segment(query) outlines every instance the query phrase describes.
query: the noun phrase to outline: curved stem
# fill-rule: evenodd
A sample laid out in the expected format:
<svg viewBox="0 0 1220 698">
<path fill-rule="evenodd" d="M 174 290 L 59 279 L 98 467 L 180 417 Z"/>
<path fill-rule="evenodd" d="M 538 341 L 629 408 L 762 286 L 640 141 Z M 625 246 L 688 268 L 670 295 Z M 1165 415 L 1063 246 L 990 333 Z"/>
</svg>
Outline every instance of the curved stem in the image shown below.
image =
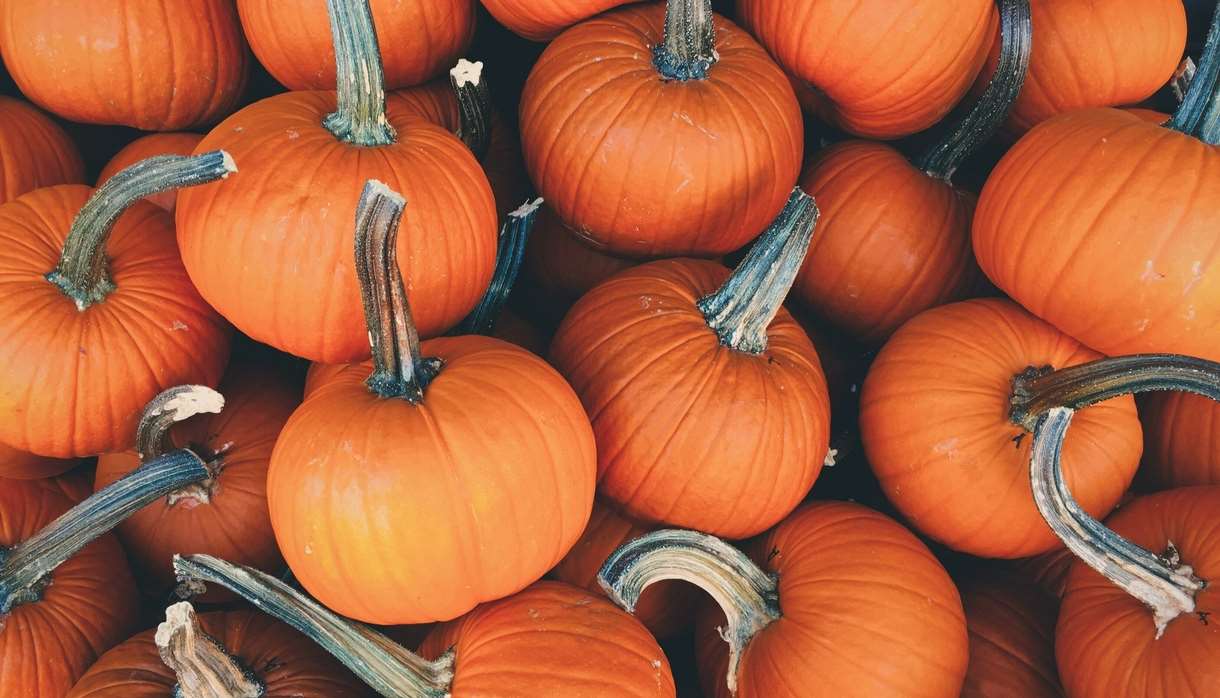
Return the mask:
<svg viewBox="0 0 1220 698">
<path fill-rule="evenodd" d="M 724 612 L 728 623 L 719 632 L 730 648 L 727 682 L 731 693 L 736 693 L 737 672 L 742 652 L 756 634 L 781 616 L 776 577 L 764 571 L 738 549 L 713 536 L 686 530 L 660 530 L 627 542 L 608 557 L 598 574 L 599 583 L 613 601 L 629 612 L 633 612 L 643 590 L 653 583 L 669 579 L 680 579 L 696 585 L 711 595 Z"/>
<path fill-rule="evenodd" d="M 1187 92 L 1197 73 L 1197 67 L 1194 61 L 1190 56 L 1186 56 L 1181 62 L 1172 77 L 1169 83 L 1169 87 L 1175 101 L 1180 104 L 1185 98 Z"/>
<path fill-rule="evenodd" d="M 356 214 L 355 251 L 356 267 L 372 350 L 374 370 L 367 382 L 370 389 L 382 397 L 404 399 L 414 404 L 421 402 L 427 385 L 439 372 L 443 365 L 440 359 L 422 357 L 419 335 L 413 322 L 397 257 L 397 237 L 399 224 L 406 204 L 404 199 L 379 181 L 369 180 L 362 191 Z"/>
<path fill-rule="evenodd" d="M 1070 408 L 1056 407 L 1042 415 L 1034 432 L 1030 472 L 1032 490 L 1038 510 L 1053 530 L 1076 556 L 1118 586 L 1153 610 L 1157 639 L 1161 637 L 1168 623 L 1181 614 L 1194 611 L 1195 595 L 1207 584 L 1195 576 L 1191 567 L 1182 563 L 1172 541 L 1167 541 L 1167 551 L 1162 555 L 1157 555 L 1122 538 L 1082 510 L 1067 489 L 1060 462 L 1062 445 L 1074 411 Z"/>
<path fill-rule="evenodd" d="M 100 186 L 78 212 L 66 237 L 60 259 L 54 269 L 46 275 L 47 280 L 54 284 L 82 310 L 104 299 L 115 287 L 108 274 L 105 246 L 114 224 L 124 211 L 137 201 L 158 192 L 204 184 L 226 177 L 238 169 L 228 153 L 219 150 L 194 156 L 165 155 L 148 158 L 120 171 Z"/>
<path fill-rule="evenodd" d="M 718 290 L 698 300 L 697 306 L 703 313 L 708 326 L 716 332 L 722 344 L 734 350 L 755 354 L 763 352 L 767 346 L 767 328 L 779 310 L 793 283 L 807 253 L 819 215 L 818 209 L 812 197 L 797 186 L 780 215 L 759 238 L 731 276 Z"/>
<path fill-rule="evenodd" d="M 174 556 L 173 567 L 179 577 L 220 585 L 236 593 L 263 611 L 300 631 L 336 658 L 381 695 L 408 698 L 439 698 L 448 696 L 453 677 L 454 656 L 452 650 L 431 662 L 412 653 L 365 625 L 340 617 L 273 577 L 255 569 L 227 562 L 208 555 Z"/>
<path fill-rule="evenodd" d="M 327 4 L 336 61 L 337 110 L 324 118 L 323 125 L 339 140 L 361 146 L 377 146 L 393 144 L 396 140 L 396 134 L 386 117 L 383 65 L 369 0 L 327 0 Z"/>
<path fill-rule="evenodd" d="M 163 662 L 174 672 L 178 679 L 176 694 L 196 698 L 259 698 L 265 694 L 265 686 L 252 671 L 244 667 L 216 640 L 205 633 L 199 623 L 194 609 L 189 602 L 179 602 L 166 608 L 166 620 L 157 627 L 154 640 Z"/>
<path fill-rule="evenodd" d="M 145 461 L 153 459 L 173 449 L 169 436 L 170 428 L 175 424 L 202 413 L 219 413 L 224 407 L 224 398 L 220 393 L 208 387 L 199 385 L 183 385 L 167 389 L 159 394 L 146 404 L 136 430 L 136 447 L 141 459 Z"/>
<path fill-rule="evenodd" d="M 986 89 L 972 109 L 952 126 L 940 141 L 936 143 L 915 159 L 914 164 L 930 176 L 948 181 L 961 163 L 994 133 L 1007 116 L 1024 83 L 1030 58 L 1032 27 L 1029 0 L 998 0 L 1001 26 L 999 61 L 995 72 Z"/>
<path fill-rule="evenodd" d="M 486 154 L 491 140 L 491 116 L 492 112 L 490 91 L 483 75 L 483 63 L 459 59 L 455 67 L 450 70 L 450 82 L 457 99 L 459 110 L 459 127 L 457 135 L 480 161 Z"/>
<path fill-rule="evenodd" d="M 27 540 L 0 554 L 0 613 L 5 613 L 15 605 L 38 600 L 47 577 L 52 571 L 86 545 L 110 530 L 136 511 L 162 496 L 193 482 L 201 481 L 210 475 L 208 467 L 198 455 L 187 449 L 178 449 L 145 463 L 127 475 L 95 493 L 66 512 Z"/>
<path fill-rule="evenodd" d="M 544 201 L 540 197 L 524 204 L 509 214 L 500 231 L 495 269 L 488 288 L 478 305 L 458 326 L 452 334 L 490 334 L 506 302 L 520 270 L 526 245 L 537 211 Z"/>
<path fill-rule="evenodd" d="M 1166 127 L 1190 135 L 1194 135 L 1212 146 L 1220 143 L 1220 71 L 1220 5 L 1213 14 L 1207 38 L 1195 73 L 1191 79 L 1181 103 Z"/>
<path fill-rule="evenodd" d="M 653 65 L 664 78 L 674 80 L 706 79 L 709 70 L 718 60 L 715 45 L 714 15 L 711 0 L 667 0 L 667 6 L 663 41 L 653 48 Z"/>
</svg>

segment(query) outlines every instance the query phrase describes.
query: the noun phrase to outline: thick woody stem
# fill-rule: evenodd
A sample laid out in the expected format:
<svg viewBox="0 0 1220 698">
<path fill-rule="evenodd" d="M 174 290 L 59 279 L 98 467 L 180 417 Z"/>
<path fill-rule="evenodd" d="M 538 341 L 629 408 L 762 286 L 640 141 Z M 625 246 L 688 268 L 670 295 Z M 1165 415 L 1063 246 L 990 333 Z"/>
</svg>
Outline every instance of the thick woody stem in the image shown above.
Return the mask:
<svg viewBox="0 0 1220 698">
<path fill-rule="evenodd" d="M 196 415 L 206 413 L 220 413 L 224 406 L 224 398 L 220 393 L 208 387 L 199 385 L 183 385 L 167 389 L 159 394 L 146 404 L 137 427 L 136 438 L 136 448 L 142 460 L 151 460 L 173 449 L 169 434 L 171 427 Z"/>
<path fill-rule="evenodd" d="M 369 0 L 327 0 L 327 4 L 336 61 L 337 110 L 324 118 L 324 126 L 339 140 L 361 146 L 377 146 L 393 144 L 396 140 L 396 135 L 386 116 L 383 66 Z"/>
<path fill-rule="evenodd" d="M 1220 5 L 1213 15 L 1205 44 L 1196 70 L 1190 81 L 1180 105 L 1166 126 L 1174 130 L 1194 136 L 1211 145 L 1220 144 Z"/>
<path fill-rule="evenodd" d="M 457 135 L 468 147 L 478 160 L 482 160 L 486 154 L 491 141 L 492 112 L 490 91 L 483 73 L 483 63 L 459 59 L 455 67 L 450 70 L 450 82 L 457 99 L 459 110 L 459 127 Z"/>
<path fill-rule="evenodd" d="M 705 79 L 710 69 L 718 60 L 715 44 L 714 17 L 711 0 L 668 0 L 667 6 L 663 41 L 653 48 L 653 65 L 665 79 L 675 80 Z"/>
<path fill-rule="evenodd" d="M 490 334 L 507 300 L 518 275 L 524 256 L 525 247 L 538 210 L 544 199 L 538 198 L 526 203 L 509 213 L 501 228 L 494 273 L 488 288 L 477 307 L 459 325 L 452 334 Z"/>
<path fill-rule="evenodd" d="M 199 623 L 193 607 L 189 602 L 179 602 L 166 608 L 166 620 L 157 627 L 154 640 L 163 662 L 174 672 L 178 679 L 177 692 L 186 698 L 259 698 L 265 694 L 265 686 L 250 670 L 244 667 L 213 638 L 205 633 Z"/>
</svg>

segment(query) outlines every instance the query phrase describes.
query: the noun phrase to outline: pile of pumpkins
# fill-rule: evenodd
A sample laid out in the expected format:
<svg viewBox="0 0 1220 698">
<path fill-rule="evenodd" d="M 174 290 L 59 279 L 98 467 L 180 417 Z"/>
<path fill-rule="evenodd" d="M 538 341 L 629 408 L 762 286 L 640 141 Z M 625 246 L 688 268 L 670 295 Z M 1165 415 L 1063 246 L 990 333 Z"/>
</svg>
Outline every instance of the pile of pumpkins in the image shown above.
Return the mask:
<svg viewBox="0 0 1220 698">
<path fill-rule="evenodd" d="M 0 696 L 606 696 L 1219 697 L 1220 685 L 1220 540 L 1220 160 L 1220 12 L 1181 0 L 197 0 L 9 0 L 0 3 L 0 48 L 14 96 L 0 98 Z"/>
</svg>

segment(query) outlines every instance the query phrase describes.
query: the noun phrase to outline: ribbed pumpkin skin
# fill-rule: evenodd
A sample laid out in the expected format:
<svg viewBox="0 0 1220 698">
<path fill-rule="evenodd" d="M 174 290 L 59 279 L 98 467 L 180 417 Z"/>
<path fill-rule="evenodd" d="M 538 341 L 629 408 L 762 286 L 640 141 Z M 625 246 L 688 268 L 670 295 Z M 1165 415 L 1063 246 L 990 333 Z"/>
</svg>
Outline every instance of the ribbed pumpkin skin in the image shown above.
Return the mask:
<svg viewBox="0 0 1220 698">
<path fill-rule="evenodd" d="M 53 185 L 84 182 L 83 162 L 76 146 L 58 124 L 33 107 L 19 100 L 0 95 L 0 205 L 34 189 Z"/>
<path fill-rule="evenodd" d="M 549 41 L 566 28 L 600 13 L 628 3 L 634 0 L 482 0 L 482 4 L 495 19 L 517 34 L 534 41 Z"/>
<path fill-rule="evenodd" d="M 1211 698 L 1220 684 L 1220 585 L 1220 520 L 1220 486 L 1182 488 L 1134 499 L 1105 522 L 1107 526 L 1134 543 L 1159 554 L 1171 540 L 1180 552 L 1182 562 L 1192 566 L 1196 576 L 1212 583 L 1196 595 L 1196 611 L 1170 621 L 1161 639 L 1157 639 L 1151 610 L 1084 564 L 1076 563 L 1070 571 L 1056 631 L 1056 657 L 1064 686 L 1070 698 L 1097 698 L 1135 694 L 1152 698 Z"/>
<path fill-rule="evenodd" d="M 1062 546 L 1051 551 L 1027 558 L 1014 561 L 1014 569 L 1020 578 L 1028 581 L 1056 598 L 1062 597 L 1067 575 L 1072 564 L 1077 558 L 1066 547 Z"/>
<path fill-rule="evenodd" d="M 317 645 L 290 627 L 258 611 L 241 610 L 237 611 L 204 613 L 197 615 L 202 630 L 214 639 L 245 668 L 252 671 L 266 687 L 265 698 L 316 697 L 362 697 L 377 695 Z M 112 698 L 119 695 L 129 698 L 165 698 L 173 695 L 177 680 L 173 671 L 161 660 L 154 640 L 155 628 L 137 634 L 102 655 L 67 694 L 67 698 Z"/>
<path fill-rule="evenodd" d="M 1038 125 L 1007 153 L 990 176 L 980 196 L 973 229 L 974 250 L 982 270 L 1001 289 L 1038 316 L 1091 347 L 1108 355 L 1154 352 L 1177 353 L 1220 360 L 1220 263 L 1213 252 L 1220 243 L 1220 157 L 1211 146 L 1118 109 L 1072 111 Z"/>
<path fill-rule="evenodd" d="M 965 611 L 970 647 L 970 659 L 961 698 L 994 698 L 1004 696 L 1019 696 L 1023 698 L 1061 698 L 1063 694 L 1058 678 L 1054 654 L 1054 636 L 1057 613 L 1057 600 L 1038 587 L 996 577 L 965 583 L 960 590 Z"/>
<path fill-rule="evenodd" d="M 1179 392 L 1151 393 L 1140 400 L 1140 414 L 1144 429 L 1145 445 L 1144 460 L 1139 477 L 1141 483 L 1155 490 L 1160 490 L 1195 485 L 1220 485 L 1220 416 L 1220 409 L 1215 402 L 1205 397 Z"/>
<path fill-rule="evenodd" d="M 975 197 L 918 170 L 899 151 L 880 143 L 850 140 L 820 152 L 801 177 L 800 186 L 814 197 L 822 214 L 795 288 L 799 298 L 837 326 L 866 341 L 880 341 L 922 310 L 966 297 L 982 275 L 973 259 L 969 232 Z"/>
<path fill-rule="evenodd" d="M 385 85 L 391 89 L 419 84 L 444 73 L 467 48 L 473 35 L 475 22 L 474 0 L 372 0 L 370 4 L 382 57 Z M 326 5 L 312 0 L 236 0 L 242 26 L 256 57 L 274 78 L 290 90 L 334 90 L 336 85 L 334 48 Z"/>
<path fill-rule="evenodd" d="M 941 120 L 965 94 L 984 63 L 997 22 L 993 4 L 985 0 L 914 0 L 903 4 L 900 12 L 892 0 L 738 0 L 738 19 L 770 52 L 784 68 L 824 93 L 827 113 L 844 129 L 859 136 L 883 139 L 895 138 L 920 131 Z"/>
<path fill-rule="evenodd" d="M 487 179 L 465 145 L 449 132 L 391 106 L 386 116 L 398 132 L 398 143 L 372 149 L 339 142 L 320 123 L 335 107 L 334 92 L 298 92 L 278 95 L 250 105 L 215 128 L 198 147 L 202 151 L 224 148 L 236 159 L 241 176 L 180 192 L 176 227 L 185 265 L 200 293 L 239 329 L 256 340 L 310 360 L 336 363 L 364 359 L 370 353 L 352 251 L 355 209 L 364 181 L 377 178 L 408 201 L 400 228 L 398 251 L 414 318 L 423 337 L 442 333 L 463 318 L 477 303 L 492 276 L 497 236 L 494 201 Z"/>
<path fill-rule="evenodd" d="M 558 296 L 561 301 L 572 302 L 612 275 L 637 263 L 632 260 L 612 256 L 596 249 L 579 240 L 575 232 L 566 227 L 548 205 L 538 211 L 526 250 L 523 270 L 537 286 L 550 295 Z"/>
<path fill-rule="evenodd" d="M 120 171 L 147 158 L 162 155 L 191 155 L 203 139 L 203 135 L 189 132 L 177 132 L 173 133 L 154 133 L 136 139 L 119 151 L 103 168 L 98 178 L 99 186 Z M 172 213 L 177 201 L 177 190 L 170 190 L 145 197 L 148 201 Z"/>
<path fill-rule="evenodd" d="M 4 444 L 0 442 L 0 478 L 6 478 L 22 480 L 33 480 L 53 477 L 61 474 L 69 470 L 80 462 L 75 459 L 60 459 L 46 457 L 18 450 Z"/>
<path fill-rule="evenodd" d="M 220 454 L 221 470 L 210 489 L 207 502 L 193 496 L 158 499 L 130 517 L 116 529 L 147 594 L 163 597 L 175 584 L 172 555 L 202 553 L 278 574 L 283 564 L 271 527 L 266 498 L 266 478 L 270 457 L 279 432 L 300 401 L 300 393 L 284 379 L 253 366 L 243 365 L 232 367 L 219 387 L 225 398 L 224 410 L 218 414 L 200 414 L 172 428 L 171 437 L 176 445 L 199 448 L 202 455 Z M 95 477 L 95 490 L 99 490 L 140 466 L 136 452 L 128 452 L 100 456 Z"/>
<path fill-rule="evenodd" d="M 105 534 L 52 571 L 51 582 L 38 602 L 18 605 L 0 619 L 0 698 L 62 697 L 100 654 L 128 636 L 138 615 L 138 600 L 133 579 L 117 539 Z M 24 541 L 69 509 L 74 502 L 38 481 L 9 481 L 0 485 L 0 550 Z"/>
<path fill-rule="evenodd" d="M 804 133 L 799 107 L 785 76 L 750 35 L 718 15 L 715 21 L 717 61 L 704 80 L 666 81 L 652 65 L 652 46 L 662 41 L 665 6 L 660 3 L 623 8 L 573 27 L 549 45 L 532 70 L 522 94 L 520 110 L 523 151 L 531 179 L 562 220 L 596 246 L 615 254 L 639 257 L 688 254 L 714 256 L 736 250 L 763 231 L 783 207 L 799 173 Z"/>
<path fill-rule="evenodd" d="M 661 648 L 640 622 L 599 595 L 566 583 L 542 581 L 511 597 L 481 605 L 463 617 L 435 628 L 421 646 L 420 653 L 431 660 L 452 647 L 456 655 L 453 697 L 492 696 L 499 698 L 531 698 L 537 696 L 562 696 L 634 698 L 675 696 L 675 688 L 668 660 Z"/>
<path fill-rule="evenodd" d="M 1101 357 L 1005 300 L 980 298 L 925 311 L 898 330 L 877 356 L 862 387 L 860 425 L 866 455 L 887 497 L 919 531 L 955 549 L 979 556 L 1011 558 L 1031 556 L 1059 546 L 1059 541 L 1038 513 L 1030 490 L 1028 462 L 1032 437 L 1008 419 L 1012 378 L 1029 366 L 1064 368 Z M 1110 512 L 1132 480 L 1142 451 L 1141 431 L 1133 399 L 1126 395 L 1077 412 L 1064 447 L 1063 464 L 1067 483 L 1082 507 L 1096 518 Z"/>
<path fill-rule="evenodd" d="M 593 289 L 570 310 L 553 340 L 549 358 L 579 394 L 598 438 L 598 491 L 634 518 L 704 531 L 727 538 L 743 538 L 762 532 L 790 513 L 807 493 L 821 469 L 828 448 L 829 398 L 816 350 L 792 315 L 782 308 L 768 329 L 768 350 L 757 356 L 723 347 L 694 302 L 717 289 L 729 275 L 729 270 L 715 262 L 684 259 L 654 262 L 626 270 Z"/>
<path fill-rule="evenodd" d="M 423 342 L 423 355 L 441 357 L 447 365 L 427 389 L 420 407 L 399 399 L 379 399 L 364 386 L 372 367 L 362 363 L 331 372 L 325 383 L 315 384 L 283 430 L 273 453 L 267 486 L 272 523 L 280 548 L 294 573 L 308 591 L 340 614 L 379 624 L 404 624 L 453 619 L 484 601 L 504 597 L 537 580 L 566 554 L 583 531 L 591 509 L 595 477 L 594 439 L 588 421 L 570 387 L 543 360 L 500 340 L 475 335 Z"/>
<path fill-rule="evenodd" d="M 40 0 L 36 2 L 5 2 L 0 9 L 0 49 L 9 72 L 27 98 L 68 120 L 87 123 L 124 125 L 146 130 L 175 130 L 214 123 L 234 109 L 243 92 L 248 70 L 248 54 L 233 0 L 186 0 L 168 3 L 157 0 Z"/>
<path fill-rule="evenodd" d="M 110 277 L 117 288 L 108 297 L 83 311 L 44 276 L 56 267 L 71 221 L 94 190 L 82 185 L 61 185 L 34 191 L 0 207 L 0 248 L 13 251 L 0 257 L 0 439 L 18 449 L 63 459 L 124 450 L 134 443 L 135 427 L 144 404 L 165 388 L 188 383 L 216 386 L 228 357 L 230 329 L 198 295 L 182 267 L 169 214 L 150 204 L 138 201 L 118 219 L 106 246 Z"/>
<path fill-rule="evenodd" d="M 774 530 L 748 546 L 752 559 L 766 570 L 778 574 L 782 616 L 758 633 L 744 651 L 739 668 L 737 698 L 793 698 L 902 696 L 906 698 L 957 698 L 967 666 L 968 652 L 966 626 L 958 591 L 940 563 L 914 535 L 893 520 L 865 507 L 847 502 L 821 502 L 803 506 Z M 729 698 L 726 677 L 728 644 L 708 637 L 724 619 L 718 608 L 700 617 L 700 680 L 708 697 Z"/>
</svg>

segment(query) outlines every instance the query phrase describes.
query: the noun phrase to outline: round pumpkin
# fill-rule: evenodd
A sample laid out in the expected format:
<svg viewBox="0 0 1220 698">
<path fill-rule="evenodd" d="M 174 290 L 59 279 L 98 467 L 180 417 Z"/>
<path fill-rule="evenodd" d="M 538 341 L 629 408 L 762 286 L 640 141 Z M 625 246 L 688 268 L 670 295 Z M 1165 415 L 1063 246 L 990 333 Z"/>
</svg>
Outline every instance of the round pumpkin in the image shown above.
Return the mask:
<svg viewBox="0 0 1220 698">
<path fill-rule="evenodd" d="M 565 28 L 611 9 L 635 0 L 482 0 L 482 4 L 496 20 L 521 36 L 534 41 L 550 41 Z"/>
<path fill-rule="evenodd" d="M 1057 599 L 1038 587 L 993 574 L 968 581 L 961 586 L 961 597 L 965 612 L 969 643 L 970 658 L 961 698 L 991 698 L 999 696 L 1020 696 L 1024 698 L 1060 698 L 1063 694 L 1058 677 L 1054 654 L 1054 637 L 1057 614 Z"/>
<path fill-rule="evenodd" d="M 76 146 L 59 125 L 35 108 L 19 100 L 0 95 L 0 204 L 38 188 L 60 184 L 84 182 L 83 162 Z"/>
<path fill-rule="evenodd" d="M 68 471 L 80 462 L 75 459 L 62 459 L 45 457 L 22 451 L 0 443 L 0 477 L 21 480 L 33 480 L 53 477 Z"/>
<path fill-rule="evenodd" d="M 185 156 L 194 153 L 203 136 L 199 134 L 186 132 L 148 134 L 136 139 L 124 147 L 107 162 L 98 177 L 98 186 L 120 171 L 149 157 L 168 154 Z M 177 195 L 176 189 L 151 195 L 147 200 L 172 213 L 176 205 Z"/>
<path fill-rule="evenodd" d="M 576 233 L 565 225 L 549 206 L 544 205 L 540 210 L 530 242 L 526 249 L 525 270 L 531 282 L 547 295 L 569 306 L 588 291 L 619 271 L 635 265 L 635 261 L 610 255 L 596 249 L 580 239 Z"/>
<path fill-rule="evenodd" d="M 0 9 L 0 50 L 9 73 L 25 96 L 41 106 L 71 121 L 129 126 L 145 130 L 179 130 L 216 122 L 235 108 L 244 90 L 248 69 L 248 53 L 233 0 L 192 0 L 170 3 L 141 0 L 49 0 L 37 2 L 5 2 Z"/>
<path fill-rule="evenodd" d="M 1138 479 L 1142 485 L 1153 490 L 1161 490 L 1194 485 L 1220 485 L 1220 442 L 1214 435 L 1220 427 L 1220 404 L 1202 396 L 1179 392 L 1166 392 L 1143 395 L 1139 403 L 1145 439 L 1144 460 Z"/>
</svg>

